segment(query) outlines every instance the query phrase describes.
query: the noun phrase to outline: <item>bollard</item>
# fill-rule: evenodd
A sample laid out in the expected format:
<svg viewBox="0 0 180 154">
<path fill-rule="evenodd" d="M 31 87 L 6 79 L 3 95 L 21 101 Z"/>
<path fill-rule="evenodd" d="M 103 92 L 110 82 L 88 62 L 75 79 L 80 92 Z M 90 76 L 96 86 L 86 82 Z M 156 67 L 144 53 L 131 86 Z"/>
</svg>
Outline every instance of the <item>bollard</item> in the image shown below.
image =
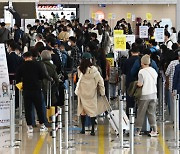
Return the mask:
<svg viewBox="0 0 180 154">
<path fill-rule="evenodd" d="M 56 116 L 54 115 L 53 114 L 51 121 L 52 119 L 52 133 L 53 147 L 53 154 L 56 154 L 56 128 L 55 124 L 56 120 Z"/>
<path fill-rule="evenodd" d="M 176 139 L 176 147 L 179 148 L 179 94 L 177 94 L 176 97 L 176 129 L 177 133 L 176 136 L 177 134 Z"/>
<path fill-rule="evenodd" d="M 135 119 L 134 115 L 133 108 L 130 108 L 129 111 L 130 125 L 130 154 L 134 154 L 134 125 Z"/>
<path fill-rule="evenodd" d="M 59 136 L 59 148 L 60 154 L 62 153 L 62 108 L 58 107 L 58 122 L 59 128 L 58 126 Z"/>
<path fill-rule="evenodd" d="M 65 90 L 65 149 L 68 149 L 69 145 L 68 147 L 68 138 L 69 140 L 68 133 L 68 92 L 69 91 Z"/>
</svg>

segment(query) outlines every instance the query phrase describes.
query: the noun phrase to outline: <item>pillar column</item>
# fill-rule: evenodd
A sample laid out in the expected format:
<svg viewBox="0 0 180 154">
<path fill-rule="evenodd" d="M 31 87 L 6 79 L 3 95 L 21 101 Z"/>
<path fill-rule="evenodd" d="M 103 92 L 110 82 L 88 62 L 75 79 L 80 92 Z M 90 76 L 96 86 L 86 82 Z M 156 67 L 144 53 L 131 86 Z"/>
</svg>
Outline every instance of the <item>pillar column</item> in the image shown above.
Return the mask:
<svg viewBox="0 0 180 154">
<path fill-rule="evenodd" d="M 176 11 L 176 27 L 178 33 L 180 30 L 180 0 L 177 0 Z"/>
<path fill-rule="evenodd" d="M 86 19 L 90 19 L 90 4 L 80 4 L 79 7 L 79 17 L 80 23 L 84 24 L 82 23 L 84 23 Z"/>
</svg>

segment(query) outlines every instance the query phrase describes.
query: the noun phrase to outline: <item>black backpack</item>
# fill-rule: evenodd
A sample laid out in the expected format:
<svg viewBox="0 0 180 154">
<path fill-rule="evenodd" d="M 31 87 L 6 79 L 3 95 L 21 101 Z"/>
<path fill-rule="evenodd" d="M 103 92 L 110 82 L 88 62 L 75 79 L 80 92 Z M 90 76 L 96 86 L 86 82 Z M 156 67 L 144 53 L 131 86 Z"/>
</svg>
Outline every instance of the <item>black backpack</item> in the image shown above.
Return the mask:
<svg viewBox="0 0 180 154">
<path fill-rule="evenodd" d="M 65 71 L 71 71 L 73 67 L 73 58 L 66 53 L 64 52 L 61 54 L 65 54 L 67 57 L 66 65 L 64 67 Z"/>
</svg>

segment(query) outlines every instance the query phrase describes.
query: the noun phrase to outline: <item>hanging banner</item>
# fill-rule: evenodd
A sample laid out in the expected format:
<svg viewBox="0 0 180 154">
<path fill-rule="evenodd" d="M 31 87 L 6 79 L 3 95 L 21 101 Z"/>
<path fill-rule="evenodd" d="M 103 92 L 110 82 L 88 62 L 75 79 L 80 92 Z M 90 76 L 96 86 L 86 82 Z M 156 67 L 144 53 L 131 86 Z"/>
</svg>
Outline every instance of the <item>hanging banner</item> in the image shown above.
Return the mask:
<svg viewBox="0 0 180 154">
<path fill-rule="evenodd" d="M 155 28 L 155 41 L 158 42 L 164 42 L 164 28 Z"/>
<path fill-rule="evenodd" d="M 10 124 L 10 101 L 9 84 L 9 78 L 7 64 L 5 49 L 5 48 L 4 44 L 0 44 L 0 127 L 3 126 L 9 126 Z"/>
<path fill-rule="evenodd" d="M 148 38 L 148 26 L 140 26 L 139 29 L 139 37 L 142 38 Z"/>
<path fill-rule="evenodd" d="M 120 30 L 115 30 L 114 33 L 114 50 L 117 51 L 126 51 L 126 35 L 122 35 L 122 32 L 118 31 Z"/>
<path fill-rule="evenodd" d="M 146 19 L 148 20 L 152 20 L 152 14 L 150 13 L 146 13 Z"/>
<path fill-rule="evenodd" d="M 134 22 L 136 17 L 135 14 L 132 14 L 132 21 Z"/>
<path fill-rule="evenodd" d="M 112 13 L 108 13 L 108 19 L 112 19 Z"/>
<path fill-rule="evenodd" d="M 132 14 L 131 13 L 127 13 L 127 19 L 131 19 L 132 18 Z"/>
<path fill-rule="evenodd" d="M 128 42 L 131 46 L 135 41 L 135 35 L 126 35 L 126 42 Z"/>
<path fill-rule="evenodd" d="M 94 19 L 95 19 L 96 15 L 95 13 L 92 13 L 91 18 Z"/>
</svg>

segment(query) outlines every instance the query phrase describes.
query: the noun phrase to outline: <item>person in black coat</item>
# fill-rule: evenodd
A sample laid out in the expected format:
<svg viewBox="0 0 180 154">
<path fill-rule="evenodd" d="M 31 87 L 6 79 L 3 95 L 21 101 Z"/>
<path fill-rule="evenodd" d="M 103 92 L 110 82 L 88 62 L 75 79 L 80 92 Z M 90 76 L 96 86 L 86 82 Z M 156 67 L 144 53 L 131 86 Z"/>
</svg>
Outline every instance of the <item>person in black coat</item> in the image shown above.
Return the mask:
<svg viewBox="0 0 180 154">
<path fill-rule="evenodd" d="M 34 61 L 33 60 L 32 54 L 29 52 L 25 52 L 27 53 L 23 54 L 24 62 L 20 67 L 17 72 L 17 73 L 16 77 L 17 83 L 22 82 L 23 84 L 23 94 L 25 110 L 25 116 L 28 128 L 27 132 L 32 134 L 33 130 L 32 123 L 33 125 L 32 116 L 32 104 L 35 106 L 41 127 L 40 126 L 40 131 L 45 131 L 49 130 L 45 127 L 44 123 L 46 122 L 46 118 L 43 112 L 43 106 L 41 92 L 41 81 L 45 78 L 44 73 L 41 67 L 38 62 Z"/>
<path fill-rule="evenodd" d="M 17 44 L 13 41 L 15 40 L 8 40 L 7 43 L 7 64 L 8 68 L 9 78 L 11 85 L 13 82 L 13 80 L 15 80 L 16 73 L 19 67 L 22 63 L 22 61 L 23 61 L 21 57 L 19 57 L 15 52 L 15 48 L 16 50 Z M 19 99 L 18 90 L 19 89 L 15 88 L 15 108 L 18 108 L 19 104 Z"/>
</svg>

